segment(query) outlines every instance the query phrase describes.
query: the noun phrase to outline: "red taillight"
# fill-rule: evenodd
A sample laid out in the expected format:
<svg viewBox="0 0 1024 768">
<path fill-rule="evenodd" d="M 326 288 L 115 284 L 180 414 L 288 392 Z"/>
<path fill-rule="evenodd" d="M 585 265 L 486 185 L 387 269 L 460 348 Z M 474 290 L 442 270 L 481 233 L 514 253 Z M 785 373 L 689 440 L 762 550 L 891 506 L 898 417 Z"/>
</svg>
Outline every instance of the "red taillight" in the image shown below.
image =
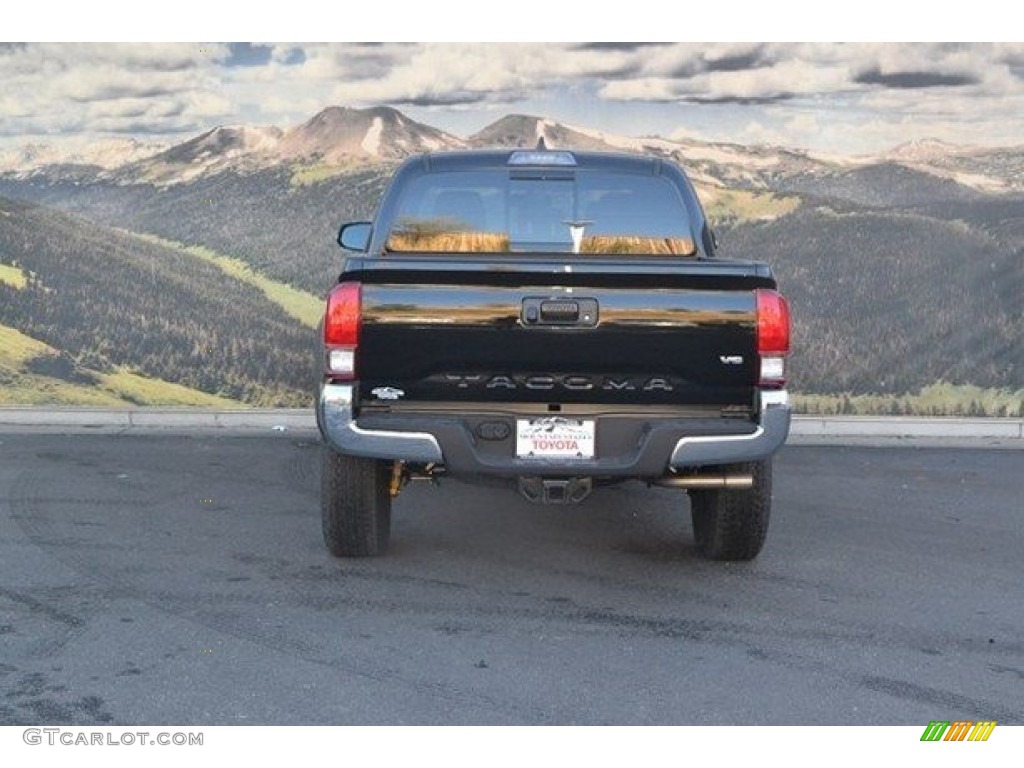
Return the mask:
<svg viewBox="0 0 1024 768">
<path fill-rule="evenodd" d="M 757 349 L 759 354 L 788 354 L 790 347 L 790 315 L 787 301 L 777 291 L 769 289 L 756 289 L 757 328 Z"/>
<path fill-rule="evenodd" d="M 325 365 L 327 374 L 348 379 L 355 378 L 355 361 L 361 323 L 361 285 L 357 283 L 342 283 L 335 287 L 328 296 L 323 331 L 325 350 Z"/>
<path fill-rule="evenodd" d="M 790 316 L 788 304 L 784 297 L 773 289 L 756 289 L 757 331 L 757 351 L 760 357 L 760 369 L 759 382 L 761 387 L 782 388 L 785 384 L 785 356 L 790 352 Z"/>
<path fill-rule="evenodd" d="M 340 345 L 357 346 L 361 321 L 361 285 L 357 283 L 342 283 L 335 287 L 328 296 L 324 327 L 324 340 L 326 345 Z"/>
</svg>

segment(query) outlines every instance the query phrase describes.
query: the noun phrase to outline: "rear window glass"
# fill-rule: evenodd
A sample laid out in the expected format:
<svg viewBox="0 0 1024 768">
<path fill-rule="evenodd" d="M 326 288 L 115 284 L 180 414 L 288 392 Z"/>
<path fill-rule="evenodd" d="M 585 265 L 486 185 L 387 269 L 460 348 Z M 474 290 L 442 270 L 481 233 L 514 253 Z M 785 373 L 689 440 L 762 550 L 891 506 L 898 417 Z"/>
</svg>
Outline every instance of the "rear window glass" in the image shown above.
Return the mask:
<svg viewBox="0 0 1024 768">
<path fill-rule="evenodd" d="M 568 252 L 602 254 L 634 253 L 638 254 L 693 255 L 697 254 L 683 201 L 671 181 L 657 176 L 578 169 L 572 171 L 528 169 L 504 171 L 499 170 L 428 173 L 411 179 L 402 192 L 385 247 L 392 251 L 451 252 Z"/>
</svg>

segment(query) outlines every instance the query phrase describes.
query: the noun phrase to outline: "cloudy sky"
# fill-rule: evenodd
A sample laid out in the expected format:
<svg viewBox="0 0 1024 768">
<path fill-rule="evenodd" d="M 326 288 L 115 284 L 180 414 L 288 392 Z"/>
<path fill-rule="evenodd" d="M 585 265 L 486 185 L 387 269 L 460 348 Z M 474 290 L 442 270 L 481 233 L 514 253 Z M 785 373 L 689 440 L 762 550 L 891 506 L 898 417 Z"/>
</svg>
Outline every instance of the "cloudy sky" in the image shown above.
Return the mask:
<svg viewBox="0 0 1024 768">
<path fill-rule="evenodd" d="M 296 125 L 327 105 L 393 105 L 417 119 L 464 136 L 509 112 L 536 114 L 626 135 L 686 136 L 751 143 L 773 143 L 843 154 L 879 151 L 911 139 L 934 137 L 957 143 L 1022 144 L 1021 117 L 1024 113 L 1024 44 L 633 43 L 415 44 L 33 43 L 0 45 L 0 145 L 10 147 L 27 141 L 84 140 L 113 135 L 182 139 L 223 123 Z"/>
</svg>

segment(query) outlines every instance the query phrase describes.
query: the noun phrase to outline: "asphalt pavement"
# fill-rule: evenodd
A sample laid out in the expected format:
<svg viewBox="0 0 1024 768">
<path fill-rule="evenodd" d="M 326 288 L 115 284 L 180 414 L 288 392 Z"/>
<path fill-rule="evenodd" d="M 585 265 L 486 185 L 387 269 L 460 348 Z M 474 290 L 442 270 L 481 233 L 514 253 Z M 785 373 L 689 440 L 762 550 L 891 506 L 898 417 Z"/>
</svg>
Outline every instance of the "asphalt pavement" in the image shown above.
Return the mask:
<svg viewBox="0 0 1024 768">
<path fill-rule="evenodd" d="M 961 719 L 1024 723 L 1024 458 L 1021 451 L 789 446 L 776 459 L 773 519 L 765 552 L 752 564 L 721 564 L 699 560 L 693 545 L 685 493 L 633 484 L 597 490 L 587 503 L 569 508 L 534 507 L 510 492 L 447 481 L 438 488 L 415 484 L 396 501 L 391 552 L 380 560 L 344 561 L 331 558 L 322 545 L 319 515 L 319 443 L 315 436 L 284 431 L 254 437 L 0 433 L 0 724 L 905 724 Z"/>
</svg>

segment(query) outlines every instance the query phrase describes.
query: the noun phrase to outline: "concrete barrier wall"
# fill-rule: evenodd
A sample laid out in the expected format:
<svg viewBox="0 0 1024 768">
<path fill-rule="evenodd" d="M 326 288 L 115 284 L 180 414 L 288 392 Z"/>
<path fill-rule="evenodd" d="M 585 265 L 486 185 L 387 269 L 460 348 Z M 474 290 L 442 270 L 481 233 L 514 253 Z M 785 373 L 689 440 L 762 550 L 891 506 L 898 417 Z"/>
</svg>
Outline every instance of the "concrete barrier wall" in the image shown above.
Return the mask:
<svg viewBox="0 0 1024 768">
<path fill-rule="evenodd" d="M 1024 419 L 1014 418 L 971 418 L 840 416 L 799 416 L 794 419 L 791 432 L 795 436 L 827 437 L 832 436 L 857 437 L 923 437 L 978 438 L 1024 439 Z"/>
<path fill-rule="evenodd" d="M 190 408 L 160 408 L 110 409 L 0 406 L 0 429 L 15 431 L 22 429 L 41 429 L 64 432 L 93 431 L 131 432 L 164 431 L 190 432 L 216 430 L 251 432 L 301 430 L 316 430 L 313 409 L 257 409 L 217 410 Z M 1005 443 L 1020 442 L 1024 448 L 1024 418 L 940 418 L 841 416 L 796 416 L 791 433 L 798 443 L 804 437 L 820 443 L 832 439 L 915 438 L 990 439 Z"/>
</svg>

